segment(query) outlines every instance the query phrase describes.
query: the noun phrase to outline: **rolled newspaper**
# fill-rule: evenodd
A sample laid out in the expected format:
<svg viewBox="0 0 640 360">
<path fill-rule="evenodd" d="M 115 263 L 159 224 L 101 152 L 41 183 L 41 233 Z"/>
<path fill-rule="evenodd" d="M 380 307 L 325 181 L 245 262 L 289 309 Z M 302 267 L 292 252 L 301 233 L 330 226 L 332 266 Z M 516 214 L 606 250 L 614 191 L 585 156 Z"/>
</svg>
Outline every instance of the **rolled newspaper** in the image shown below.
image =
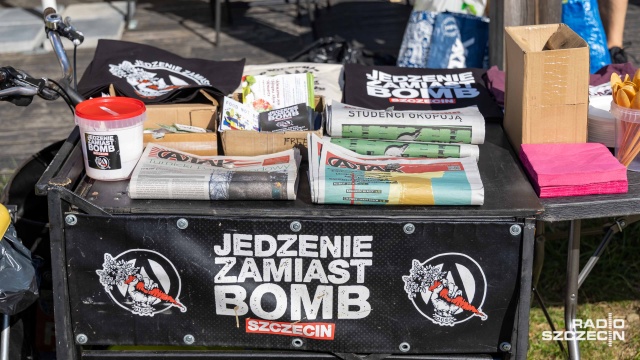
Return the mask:
<svg viewBox="0 0 640 360">
<path fill-rule="evenodd" d="M 301 158 L 298 149 L 292 149 L 274 154 L 250 157 L 244 156 L 217 156 L 203 157 L 172 149 L 153 143 L 147 146 L 131 177 L 128 192 L 131 199 L 168 199 L 203 200 L 296 200 L 298 171 Z"/>
<path fill-rule="evenodd" d="M 354 138 L 405 141 L 475 144 L 484 144 L 485 132 L 485 123 L 484 118 L 476 106 L 446 110 L 409 111 L 381 110 L 372 110 L 339 103 L 334 101 L 328 113 L 327 126 L 327 132 L 332 137 Z"/>
<path fill-rule="evenodd" d="M 456 158 L 471 157 L 478 161 L 479 157 L 479 148 L 477 145 L 415 142 L 405 142 L 381 140 L 376 140 L 345 138 L 330 138 L 331 143 L 338 145 L 362 155 L 387 156 L 426 158 Z"/>
</svg>

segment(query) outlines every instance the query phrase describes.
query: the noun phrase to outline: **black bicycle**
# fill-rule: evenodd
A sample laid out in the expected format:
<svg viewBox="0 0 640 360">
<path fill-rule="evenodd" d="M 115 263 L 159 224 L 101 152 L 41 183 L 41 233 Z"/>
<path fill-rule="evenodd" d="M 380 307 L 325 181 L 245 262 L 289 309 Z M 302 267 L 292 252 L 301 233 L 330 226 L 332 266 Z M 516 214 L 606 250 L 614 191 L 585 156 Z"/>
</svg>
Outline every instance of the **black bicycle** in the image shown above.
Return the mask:
<svg viewBox="0 0 640 360">
<path fill-rule="evenodd" d="M 13 174 L 0 197 L 0 239 L 3 250 L 0 254 L 0 263 L 10 264 L 0 267 L 0 272 L 4 271 L 7 279 L 17 279 L 9 286 L 11 281 L 5 281 L 3 293 L 0 299 L 1 330 L 0 343 L 0 360 L 8 360 L 10 351 L 14 354 L 11 358 L 17 358 L 15 352 L 25 353 L 23 344 L 11 344 L 10 337 L 12 318 L 24 328 L 25 335 L 31 331 L 26 331 L 26 327 L 32 326 L 35 321 L 34 311 L 23 311 L 36 300 L 39 288 L 50 282 L 50 271 L 41 271 L 39 278 L 40 287 L 35 282 L 35 270 L 31 258 L 36 252 L 40 244 L 48 244 L 48 225 L 47 198 L 35 196 L 34 188 L 40 176 L 52 160 L 64 141 L 60 141 L 51 145 L 34 155 Z M 0 67 L 0 100 L 10 102 L 18 106 L 29 106 L 35 96 L 51 101 L 61 98 L 65 101 L 73 112 L 76 105 L 84 100 L 76 91 L 77 78 L 75 72 L 75 48 L 84 42 L 84 35 L 72 26 L 69 18 L 64 19 L 52 8 L 48 8 L 43 11 L 44 28 L 62 70 L 63 78 L 56 80 L 34 77 L 22 70 L 9 66 Z M 61 40 L 64 36 L 74 44 L 74 65 L 70 62 Z M 49 246 L 41 246 L 39 253 L 40 263 L 45 263 L 50 256 Z M 22 243 L 18 238 L 17 234 L 29 240 Z M 2 203 L 11 210 L 12 219 Z M 23 342 L 32 340 L 25 336 Z M 29 280 L 33 275 L 34 281 Z"/>
</svg>

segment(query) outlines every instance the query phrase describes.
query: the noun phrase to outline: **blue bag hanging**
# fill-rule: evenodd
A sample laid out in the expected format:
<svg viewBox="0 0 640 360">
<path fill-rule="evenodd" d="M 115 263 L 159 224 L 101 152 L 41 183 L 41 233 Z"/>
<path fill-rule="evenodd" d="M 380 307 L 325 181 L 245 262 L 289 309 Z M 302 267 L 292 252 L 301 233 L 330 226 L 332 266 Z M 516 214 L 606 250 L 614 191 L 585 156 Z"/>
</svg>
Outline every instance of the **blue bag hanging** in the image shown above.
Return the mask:
<svg viewBox="0 0 640 360">
<path fill-rule="evenodd" d="M 421 68 L 426 67 L 432 36 L 433 28 L 438 13 L 427 11 L 413 11 L 409 19 L 404 35 L 397 62 L 397 66 L 402 67 L 406 67 Z"/>
<path fill-rule="evenodd" d="M 590 73 L 594 73 L 604 66 L 611 63 L 611 58 L 607 46 L 607 40 L 601 20 L 596 0 L 562 0 L 562 22 L 568 25 L 574 31 L 586 41 L 589 46 L 590 56 Z"/>
<path fill-rule="evenodd" d="M 482 68 L 487 66 L 487 52 L 489 36 L 489 19 L 466 14 L 444 12 L 437 15 L 435 23 L 427 63 L 427 68 Z"/>
</svg>

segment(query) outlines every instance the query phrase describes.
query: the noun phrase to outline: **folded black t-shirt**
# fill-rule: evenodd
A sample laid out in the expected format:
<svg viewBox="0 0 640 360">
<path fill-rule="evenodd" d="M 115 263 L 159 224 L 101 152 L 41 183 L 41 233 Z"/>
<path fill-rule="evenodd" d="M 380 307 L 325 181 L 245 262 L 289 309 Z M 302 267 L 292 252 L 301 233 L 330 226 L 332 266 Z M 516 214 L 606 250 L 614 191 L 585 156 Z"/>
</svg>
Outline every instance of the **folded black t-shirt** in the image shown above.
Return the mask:
<svg viewBox="0 0 640 360">
<path fill-rule="evenodd" d="M 174 54 L 148 45 L 114 40 L 99 40 L 94 57 L 78 84 L 78 90 L 84 97 L 96 97 L 109 92 L 109 85 L 113 84 L 117 94 L 139 99 L 149 104 L 158 103 L 172 103 L 189 102 L 199 95 L 199 90 L 203 89 L 210 93 L 218 91 L 223 94 L 229 94 L 240 85 L 245 60 L 233 61 L 215 61 L 200 59 L 184 58 Z"/>
<path fill-rule="evenodd" d="M 477 105 L 486 120 L 501 122 L 503 117 L 503 112 L 491 97 L 482 80 L 483 69 L 449 69 L 405 68 L 389 66 L 367 66 L 352 64 L 345 64 L 344 69 L 345 83 L 343 103 L 376 110 L 389 108 L 393 106 L 395 110 L 443 110 Z"/>
</svg>

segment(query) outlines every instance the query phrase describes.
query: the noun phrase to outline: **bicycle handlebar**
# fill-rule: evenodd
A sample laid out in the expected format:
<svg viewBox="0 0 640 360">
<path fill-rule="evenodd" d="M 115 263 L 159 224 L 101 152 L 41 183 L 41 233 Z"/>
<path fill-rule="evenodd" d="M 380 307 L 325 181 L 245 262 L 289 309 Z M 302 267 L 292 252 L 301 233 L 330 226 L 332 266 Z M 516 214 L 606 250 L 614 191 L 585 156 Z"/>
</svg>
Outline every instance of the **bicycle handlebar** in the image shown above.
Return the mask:
<svg viewBox="0 0 640 360">
<path fill-rule="evenodd" d="M 8 66 L 0 68 L 0 100 L 7 100 L 19 106 L 26 106 L 30 104 L 36 94 L 46 100 L 54 100 L 58 98 L 60 93 L 65 93 L 64 99 L 73 106 L 83 101 L 83 97 L 74 90 L 71 85 L 74 73 L 62 43 L 61 37 L 69 38 L 76 46 L 83 42 L 84 36 L 71 25 L 69 18 L 64 19 L 52 8 L 46 8 L 43 13 L 46 34 L 50 41 L 55 54 L 58 59 L 62 72 L 62 77 L 59 81 L 59 86 L 54 82 L 44 78 L 40 79 L 34 78 L 25 72 Z"/>
<path fill-rule="evenodd" d="M 71 24 L 71 19 L 68 17 L 63 20 L 61 16 L 57 14 L 55 9 L 48 7 L 43 12 L 43 16 L 47 33 L 53 31 L 57 33 L 61 36 L 67 38 L 72 41 L 74 45 L 79 46 L 84 40 L 84 36 L 82 32 L 76 30 Z"/>
<path fill-rule="evenodd" d="M 76 105 L 84 100 L 71 86 L 73 75 L 73 70 L 65 51 L 60 36 L 65 37 L 72 41 L 76 46 L 81 44 L 84 39 L 83 34 L 75 29 L 70 23 L 70 19 L 68 17 L 64 20 L 57 14 L 55 9 L 49 7 L 43 11 L 43 15 L 47 36 L 50 40 L 53 49 L 59 61 L 63 76 L 59 84 L 64 88 L 63 90 L 67 93 L 71 102 Z"/>
</svg>

